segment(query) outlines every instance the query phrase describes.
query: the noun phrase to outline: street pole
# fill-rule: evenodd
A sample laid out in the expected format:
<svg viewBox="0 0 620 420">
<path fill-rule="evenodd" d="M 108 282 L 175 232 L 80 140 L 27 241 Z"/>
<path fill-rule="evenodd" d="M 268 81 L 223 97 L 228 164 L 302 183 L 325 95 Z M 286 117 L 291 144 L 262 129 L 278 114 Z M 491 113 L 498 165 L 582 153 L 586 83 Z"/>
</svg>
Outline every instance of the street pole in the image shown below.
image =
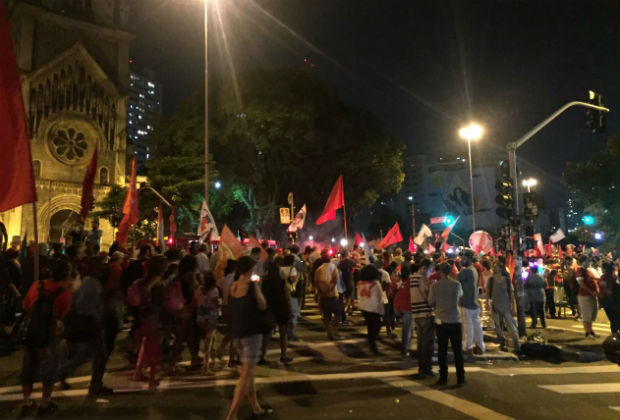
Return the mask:
<svg viewBox="0 0 620 420">
<path fill-rule="evenodd" d="M 208 92 L 208 0 L 204 0 L 204 55 L 205 53 L 204 62 L 204 69 L 205 67 L 204 76 L 204 109 L 204 150 L 205 148 L 204 157 L 204 187 L 205 201 L 208 208 L 209 202 L 209 185 L 208 166 L 209 144 L 209 121 Z"/>
<path fill-rule="evenodd" d="M 507 147 L 509 163 L 509 170 L 512 183 L 513 193 L 513 217 L 512 246 L 515 263 L 514 278 L 517 288 L 517 300 L 516 298 L 519 335 L 524 337 L 526 333 L 524 306 L 525 294 L 521 277 L 522 260 L 521 251 L 522 232 L 520 220 L 520 208 L 516 154 L 516 150 L 547 125 L 553 120 L 569 108 L 576 106 L 580 106 L 606 112 L 610 112 L 608 108 L 594 105 L 586 102 L 576 101 L 572 101 L 561 107 L 544 120 L 529 131 L 516 141 L 508 143 Z"/>
<path fill-rule="evenodd" d="M 467 136 L 468 147 L 469 169 L 470 192 L 471 198 L 472 222 L 472 232 L 476 231 L 475 207 L 474 195 L 473 178 L 472 160 L 471 147 L 471 136 Z"/>
<path fill-rule="evenodd" d="M 412 237 L 415 237 L 415 211 L 414 204 L 412 201 L 411 208 L 412 228 Z"/>
</svg>

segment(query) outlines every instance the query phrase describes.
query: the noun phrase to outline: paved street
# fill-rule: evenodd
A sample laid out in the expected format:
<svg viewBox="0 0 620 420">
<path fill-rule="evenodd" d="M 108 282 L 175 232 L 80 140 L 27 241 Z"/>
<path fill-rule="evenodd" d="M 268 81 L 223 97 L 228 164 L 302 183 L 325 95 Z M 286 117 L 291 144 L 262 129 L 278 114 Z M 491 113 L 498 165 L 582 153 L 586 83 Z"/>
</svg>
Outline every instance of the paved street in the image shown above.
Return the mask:
<svg viewBox="0 0 620 420">
<path fill-rule="evenodd" d="M 305 311 L 299 334 L 302 340 L 292 344 L 294 361 L 288 368 L 275 361 L 279 359 L 276 343 L 272 343 L 269 353 L 270 364 L 257 369 L 259 399 L 275 409 L 270 418 L 287 419 L 372 419 L 376 418 L 489 419 L 545 419 L 558 418 L 581 419 L 617 419 L 620 411 L 620 368 L 607 362 L 553 364 L 538 360 L 516 360 L 513 355 L 499 351 L 496 343 L 488 342 L 489 352 L 483 356 L 471 356 L 466 366 L 468 384 L 462 388 L 453 387 L 456 379 L 452 372 L 447 387 L 435 388 L 434 379 L 413 380 L 411 375 L 417 371 L 415 360 L 400 361 L 395 341 L 382 335 L 380 345 L 381 357 L 371 357 L 364 340 L 361 316 L 353 316 L 352 326 L 340 328 L 341 339 L 335 342 L 325 341 L 317 309 L 313 305 Z M 89 366 L 85 366 L 69 381 L 73 386 L 72 390 L 55 392 L 55 398 L 60 404 L 59 418 L 224 418 L 237 375 L 232 369 L 223 368 L 215 376 L 205 377 L 192 373 L 184 373 L 171 378 L 163 378 L 159 392 L 148 392 L 146 384 L 129 380 L 132 371 L 120 354 L 115 354 L 109 365 L 106 382 L 116 390 L 117 395 L 95 400 L 86 398 Z M 20 398 L 19 375 L 21 353 L 17 352 L 1 360 L 0 415 L 4 418 L 14 418 Z M 567 319 L 550 320 L 551 328 L 544 332 L 552 341 L 567 342 L 576 348 L 595 349 L 606 333 L 604 323 L 597 324 L 600 339 L 595 342 L 582 340 L 579 322 Z M 243 419 L 251 415 L 245 406 L 240 414 Z"/>
</svg>

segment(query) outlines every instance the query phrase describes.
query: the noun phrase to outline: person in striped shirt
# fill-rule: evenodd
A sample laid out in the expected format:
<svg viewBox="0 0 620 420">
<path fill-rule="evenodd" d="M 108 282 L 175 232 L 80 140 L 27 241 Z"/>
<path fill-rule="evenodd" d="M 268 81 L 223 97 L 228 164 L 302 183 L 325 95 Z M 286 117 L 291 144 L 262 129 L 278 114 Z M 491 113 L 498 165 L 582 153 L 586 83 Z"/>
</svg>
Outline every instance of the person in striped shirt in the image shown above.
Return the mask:
<svg viewBox="0 0 620 420">
<path fill-rule="evenodd" d="M 434 376 L 432 369 L 432 357 L 434 349 L 434 340 L 435 328 L 432 308 L 428 303 L 428 293 L 430 285 L 430 280 L 425 276 L 432 262 L 428 259 L 424 259 L 418 264 L 412 264 L 412 270 L 413 274 L 411 278 L 410 289 L 412 312 L 416 330 L 417 340 L 418 364 L 419 365 L 417 377 L 430 377 Z"/>
</svg>

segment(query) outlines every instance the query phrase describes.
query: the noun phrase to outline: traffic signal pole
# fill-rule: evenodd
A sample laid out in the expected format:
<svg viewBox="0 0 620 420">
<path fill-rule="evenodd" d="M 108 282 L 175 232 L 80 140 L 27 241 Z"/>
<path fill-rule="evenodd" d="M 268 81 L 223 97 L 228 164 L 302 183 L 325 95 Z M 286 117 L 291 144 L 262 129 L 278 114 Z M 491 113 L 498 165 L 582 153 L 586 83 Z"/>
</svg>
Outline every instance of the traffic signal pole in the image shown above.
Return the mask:
<svg viewBox="0 0 620 420">
<path fill-rule="evenodd" d="M 609 108 L 579 101 L 573 101 L 566 104 L 560 108 L 517 140 L 507 144 L 507 148 L 509 161 L 509 172 L 512 179 L 513 193 L 513 211 L 512 247 L 515 264 L 514 277 L 513 281 L 516 285 L 516 300 L 518 327 L 520 337 L 526 336 L 525 313 L 524 309 L 525 303 L 525 293 L 521 276 L 522 262 L 521 246 L 522 240 L 522 227 L 519 219 L 521 216 L 519 196 L 519 188 L 516 158 L 516 150 L 552 121 L 569 108 L 580 106 L 604 112 L 609 112 Z"/>
</svg>

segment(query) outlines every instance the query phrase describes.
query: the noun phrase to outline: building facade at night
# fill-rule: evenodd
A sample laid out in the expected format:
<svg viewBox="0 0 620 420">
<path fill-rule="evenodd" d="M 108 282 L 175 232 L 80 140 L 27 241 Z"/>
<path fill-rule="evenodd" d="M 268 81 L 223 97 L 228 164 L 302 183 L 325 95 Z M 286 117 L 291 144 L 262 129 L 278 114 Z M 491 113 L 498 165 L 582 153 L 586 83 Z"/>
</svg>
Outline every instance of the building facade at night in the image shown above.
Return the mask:
<svg viewBox="0 0 620 420">
<path fill-rule="evenodd" d="M 149 138 L 153 131 L 155 125 L 161 114 L 162 106 L 162 86 L 155 81 L 153 72 L 147 70 L 140 72 L 132 71 L 130 75 L 127 122 L 127 132 L 129 140 L 134 144 L 134 153 L 137 159 L 138 172 L 143 174 L 146 161 L 150 158 L 148 143 Z"/>
<path fill-rule="evenodd" d="M 37 207 L 39 240 L 57 242 L 79 222 L 83 176 L 96 146 L 99 152 L 98 171 L 95 181 L 95 200 L 101 199 L 113 184 L 124 184 L 127 158 L 126 104 L 129 87 L 129 44 L 134 36 L 124 29 L 127 17 L 127 6 L 124 0 L 105 1 L 72 1 L 40 0 L 12 2 L 8 6 L 13 42 L 22 83 L 22 89 L 30 132 L 32 155 L 38 200 Z M 23 236 L 26 232 L 32 239 L 33 215 L 29 205 L 0 214 L 11 236 Z M 105 220 L 101 220 L 102 246 L 110 245 L 113 240 L 113 229 Z"/>
</svg>

